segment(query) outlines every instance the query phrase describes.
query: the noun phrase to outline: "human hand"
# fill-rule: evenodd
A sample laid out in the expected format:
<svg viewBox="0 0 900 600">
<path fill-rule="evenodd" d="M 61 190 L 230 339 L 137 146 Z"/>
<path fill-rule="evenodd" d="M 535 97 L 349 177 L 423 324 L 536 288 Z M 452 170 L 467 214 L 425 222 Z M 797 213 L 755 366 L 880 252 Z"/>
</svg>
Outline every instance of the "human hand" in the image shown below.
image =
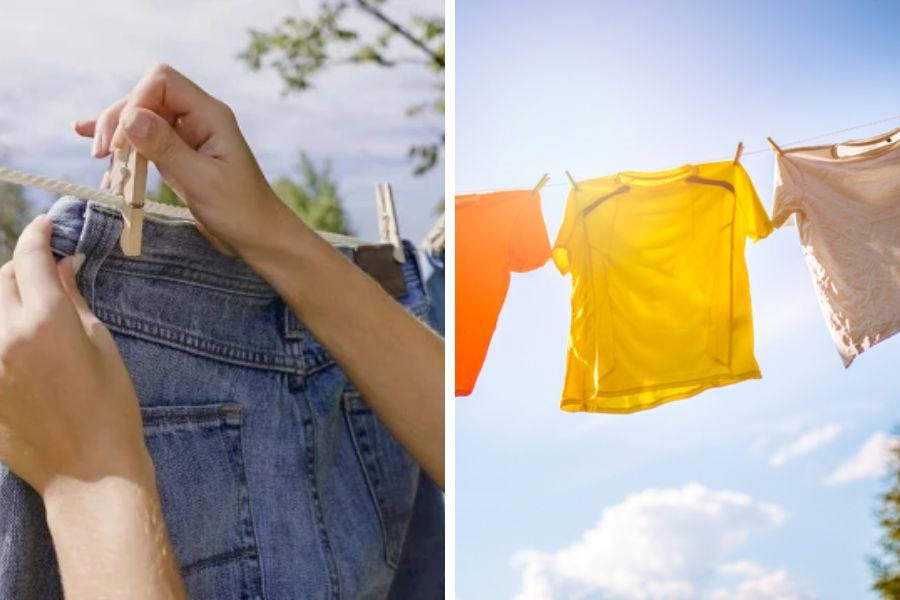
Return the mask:
<svg viewBox="0 0 900 600">
<path fill-rule="evenodd" d="M 90 310 L 75 283 L 72 256 L 54 264 L 49 244 L 52 224 L 43 214 L 25 228 L 14 250 L 13 259 L 0 268 L 0 459 L 43 496 L 56 480 L 71 478 L 90 482 L 112 474 L 128 475 L 145 471 L 149 457 L 144 443 L 137 395 L 111 334 Z"/>
<path fill-rule="evenodd" d="M 265 178 L 242 134 L 231 109 L 168 65 L 160 64 L 149 70 L 128 95 L 110 106 L 96 119 L 75 122 L 75 131 L 81 135 L 94 138 L 92 156 L 102 158 L 124 142 L 130 143 L 141 154 L 154 163 L 167 183 L 186 204 L 198 222 L 199 229 L 221 253 L 242 254 L 260 241 L 260 232 L 270 231 L 270 224 L 284 215 L 283 208 Z"/>
</svg>

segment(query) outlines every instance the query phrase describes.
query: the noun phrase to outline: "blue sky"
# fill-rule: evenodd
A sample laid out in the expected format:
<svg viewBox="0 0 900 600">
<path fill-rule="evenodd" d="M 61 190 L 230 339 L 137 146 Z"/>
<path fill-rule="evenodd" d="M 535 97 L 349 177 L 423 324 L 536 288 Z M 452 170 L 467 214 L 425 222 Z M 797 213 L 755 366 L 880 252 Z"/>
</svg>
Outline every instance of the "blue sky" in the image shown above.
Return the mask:
<svg viewBox="0 0 900 600">
<path fill-rule="evenodd" d="M 794 227 L 783 229 L 745 251 L 751 278 L 757 356 L 764 379 L 709 391 L 690 399 L 624 417 L 559 411 L 569 319 L 569 284 L 552 266 L 515 276 L 475 393 L 456 401 L 457 596 L 463 598 L 600 598 L 823 599 L 874 598 L 866 557 L 875 551 L 877 495 L 883 490 L 886 450 L 898 419 L 900 335 L 877 345 L 845 371 L 824 324 Z M 461 1 L 457 3 L 456 186 L 461 192 L 530 187 L 547 171 L 553 179 L 543 193 L 543 209 L 551 241 L 561 220 L 567 188 L 564 169 L 583 180 L 624 170 L 655 170 L 731 157 L 740 139 L 750 151 L 766 148 L 766 135 L 784 143 L 899 114 L 900 4 L 885 1 L 847 2 L 519 2 Z M 773 156 L 767 151 L 743 159 L 765 207 L 771 208 Z M 869 136 L 900 125 L 900 119 L 820 140 L 825 143 Z"/>
<path fill-rule="evenodd" d="M 432 98 L 433 77 L 425 68 L 406 67 L 390 70 L 344 67 L 317 76 L 314 90 L 302 95 L 281 96 L 282 86 L 274 72 L 250 73 L 236 57 L 249 41 L 248 28 L 268 29 L 290 14 L 310 14 L 319 3 L 312 0 L 204 0 L 110 3 L 103 0 L 36 0 L 4 4 L 0 27 L 0 149 L 4 164 L 89 185 L 99 184 L 105 162 L 89 159 L 90 144 L 70 132 L 69 121 L 94 116 L 131 89 L 142 74 L 158 61 L 168 62 L 233 107 L 244 133 L 269 178 L 294 172 L 302 148 L 318 162 L 331 159 L 352 225 L 360 238 L 377 239 L 374 185 L 384 180 L 393 183 L 401 234 L 418 243 L 434 224 L 436 206 L 444 194 L 443 164 L 424 177 L 414 177 L 406 153 L 409 145 L 431 139 L 443 128 L 440 116 L 409 120 L 403 113 L 408 106 Z M 412 14 L 443 14 L 443 0 L 393 0 L 384 10 L 400 19 Z M 374 30 L 372 21 L 355 18 L 362 32 Z M 399 57 L 412 55 L 401 42 L 395 45 Z M 33 198 L 48 198 L 35 192 Z"/>
</svg>

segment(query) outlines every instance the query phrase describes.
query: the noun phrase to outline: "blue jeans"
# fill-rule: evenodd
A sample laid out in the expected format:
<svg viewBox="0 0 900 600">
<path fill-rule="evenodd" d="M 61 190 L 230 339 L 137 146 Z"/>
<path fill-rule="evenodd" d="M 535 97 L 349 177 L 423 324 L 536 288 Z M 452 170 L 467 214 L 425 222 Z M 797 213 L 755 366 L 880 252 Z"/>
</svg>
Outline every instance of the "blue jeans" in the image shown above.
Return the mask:
<svg viewBox="0 0 900 600">
<path fill-rule="evenodd" d="M 443 249 L 440 253 L 428 252 L 426 257 L 433 268 L 433 270 L 426 283 L 426 290 L 430 300 L 429 319 L 436 330 L 442 335 L 444 335 L 445 309 L 445 257 Z"/>
<path fill-rule="evenodd" d="M 168 531 L 191 599 L 386 598 L 393 588 L 415 589 L 418 598 L 443 598 L 443 550 L 422 563 L 433 580 L 424 580 L 403 566 L 409 555 L 424 560 L 411 543 L 425 548 L 434 536 L 409 537 L 415 531 L 433 532 L 438 518 L 443 522 L 443 497 L 384 427 L 328 353 L 269 286 L 238 259 L 220 256 L 191 225 L 147 218 L 142 256 L 124 258 L 117 245 L 123 222 L 116 211 L 104 206 L 64 197 L 49 211 L 55 227 L 51 245 L 58 256 L 81 252 L 87 256 L 76 280 L 90 307 L 113 333 L 140 398 L 146 444 L 152 456 Z M 0 599 L 62 599 L 57 566 L 40 499 L 32 489 L 0 464 Z M 426 319 L 428 304 L 411 246 L 407 246 L 407 259 L 403 274 L 407 293 L 398 300 L 416 317 Z M 349 259 L 355 255 L 352 248 L 339 248 Z"/>
</svg>

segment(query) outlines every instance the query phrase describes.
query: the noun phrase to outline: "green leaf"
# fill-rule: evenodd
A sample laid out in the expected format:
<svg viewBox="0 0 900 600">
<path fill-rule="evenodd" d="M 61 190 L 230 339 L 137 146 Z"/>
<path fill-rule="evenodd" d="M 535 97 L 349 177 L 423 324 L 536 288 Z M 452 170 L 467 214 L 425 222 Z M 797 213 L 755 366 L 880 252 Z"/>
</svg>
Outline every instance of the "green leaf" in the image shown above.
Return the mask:
<svg viewBox="0 0 900 600">
<path fill-rule="evenodd" d="M 337 182 L 332 175 L 330 162 L 327 161 L 319 168 L 305 152 L 301 152 L 300 162 L 298 166 L 299 178 L 281 177 L 272 182 L 272 187 L 278 197 L 311 227 L 318 230 L 353 235 L 344 207 Z"/>
<path fill-rule="evenodd" d="M 445 56 L 444 37 L 445 24 L 442 16 L 416 16 L 401 20 L 393 20 L 389 10 L 380 9 L 390 4 L 385 0 L 322 0 L 318 5 L 317 11 L 309 17 L 290 15 L 268 31 L 250 30 L 248 45 L 237 57 L 253 72 L 266 68 L 274 70 L 284 83 L 282 94 L 302 93 L 312 89 L 316 75 L 338 64 L 372 64 L 384 67 L 396 67 L 398 63 L 390 53 L 395 41 L 407 51 L 411 49 L 425 59 L 420 61 L 441 82 L 436 88 L 435 99 L 406 108 L 406 114 L 412 118 L 431 110 L 442 115 L 445 109 L 444 101 L 443 78 Z M 437 166 L 443 147 L 443 137 L 439 144 L 420 144 L 408 149 L 408 154 L 414 161 L 414 173 L 421 174 Z M 367 29 L 348 24 L 346 19 L 350 13 L 368 20 L 375 27 L 372 34 L 363 34 Z M 414 39 L 414 44 L 399 34 L 395 27 Z M 378 6 L 381 18 L 368 9 Z"/>
</svg>

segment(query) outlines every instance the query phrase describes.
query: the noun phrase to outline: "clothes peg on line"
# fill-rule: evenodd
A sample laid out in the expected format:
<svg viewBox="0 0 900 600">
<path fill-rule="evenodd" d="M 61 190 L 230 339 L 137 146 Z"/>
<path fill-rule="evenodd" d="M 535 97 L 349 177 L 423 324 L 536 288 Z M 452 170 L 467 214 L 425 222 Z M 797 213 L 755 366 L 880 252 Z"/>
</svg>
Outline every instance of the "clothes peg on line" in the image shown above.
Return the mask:
<svg viewBox="0 0 900 600">
<path fill-rule="evenodd" d="M 145 194 L 146 196 L 147 160 L 128 144 L 121 148 L 114 150 L 111 161 L 110 174 L 110 189 L 112 193 L 122 198 L 121 210 L 123 217 L 124 225 L 120 240 L 120 246 L 125 256 L 138 256 L 141 252 Z"/>
<path fill-rule="evenodd" d="M 735 165 L 739 164 L 740 160 L 741 157 L 743 152 L 744 146 L 742 141 L 739 141 L 734 159 L 734 163 Z"/>
<path fill-rule="evenodd" d="M 422 244 L 433 252 L 437 253 L 443 251 L 445 247 L 445 215 L 442 214 L 429 232 Z"/>
<path fill-rule="evenodd" d="M 549 174 L 545 173 L 541 178 L 537 184 L 532 190 L 532 194 L 536 194 L 540 192 L 540 191 L 549 180 L 550 179 Z"/>
<path fill-rule="evenodd" d="M 578 186 L 576 182 L 571 174 L 567 169 L 565 173 L 569 180 L 573 188 L 578 189 Z"/>
<path fill-rule="evenodd" d="M 779 155 L 783 156 L 784 154 L 782 150 L 774 141 L 771 137 L 766 137 L 767 141 L 774 151 Z"/>
<path fill-rule="evenodd" d="M 395 261 L 401 264 L 405 264 L 405 257 L 399 230 L 396 209 L 391 186 L 389 183 L 376 184 L 376 201 L 378 216 L 380 241 L 383 243 L 390 243 L 394 248 L 393 253 Z"/>
</svg>

